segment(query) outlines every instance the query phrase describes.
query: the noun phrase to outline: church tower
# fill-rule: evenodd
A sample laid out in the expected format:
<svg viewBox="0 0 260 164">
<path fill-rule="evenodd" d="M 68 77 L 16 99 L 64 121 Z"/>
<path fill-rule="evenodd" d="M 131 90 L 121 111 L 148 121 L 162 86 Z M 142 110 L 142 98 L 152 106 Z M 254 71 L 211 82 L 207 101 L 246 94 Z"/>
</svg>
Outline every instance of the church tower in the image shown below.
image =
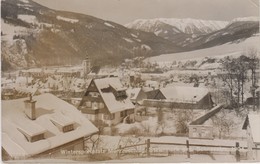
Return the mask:
<svg viewBox="0 0 260 164">
<path fill-rule="evenodd" d="M 91 62 L 87 54 L 86 56 L 82 63 L 83 71 L 83 76 L 85 79 L 88 74 L 89 72 L 90 74 L 91 68 Z"/>
</svg>

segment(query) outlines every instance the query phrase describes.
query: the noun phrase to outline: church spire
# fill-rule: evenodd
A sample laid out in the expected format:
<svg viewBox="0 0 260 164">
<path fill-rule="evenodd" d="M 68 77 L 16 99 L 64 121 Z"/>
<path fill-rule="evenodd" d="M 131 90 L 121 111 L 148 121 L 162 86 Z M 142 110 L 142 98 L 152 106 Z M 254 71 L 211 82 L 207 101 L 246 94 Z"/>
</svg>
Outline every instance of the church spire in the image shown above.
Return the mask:
<svg viewBox="0 0 260 164">
<path fill-rule="evenodd" d="M 87 50 L 86 52 L 85 59 L 84 59 L 82 64 L 83 70 L 82 74 L 85 79 L 87 75 L 91 70 L 91 64 L 89 56 Z"/>
</svg>

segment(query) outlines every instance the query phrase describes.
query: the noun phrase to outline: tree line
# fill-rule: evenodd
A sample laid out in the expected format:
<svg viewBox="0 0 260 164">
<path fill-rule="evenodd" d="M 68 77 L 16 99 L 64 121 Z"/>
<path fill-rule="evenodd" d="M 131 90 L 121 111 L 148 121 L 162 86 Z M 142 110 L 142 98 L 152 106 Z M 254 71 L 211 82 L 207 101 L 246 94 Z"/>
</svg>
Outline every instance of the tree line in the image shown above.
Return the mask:
<svg viewBox="0 0 260 164">
<path fill-rule="evenodd" d="M 222 65 L 220 77 L 224 83 L 224 84 L 228 89 L 229 105 L 233 108 L 238 108 L 244 105 L 245 101 L 245 92 L 249 89 L 245 87 L 249 84 L 250 88 L 249 94 L 250 92 L 253 98 L 253 106 L 255 110 L 255 105 L 257 104 L 256 99 L 256 95 L 255 90 L 260 86 L 257 86 L 258 77 L 257 76 L 256 71 L 259 67 L 259 59 L 257 55 L 257 50 L 255 49 L 251 49 L 246 52 L 243 52 L 240 57 L 234 58 L 228 56 L 221 60 L 221 65 Z"/>
</svg>

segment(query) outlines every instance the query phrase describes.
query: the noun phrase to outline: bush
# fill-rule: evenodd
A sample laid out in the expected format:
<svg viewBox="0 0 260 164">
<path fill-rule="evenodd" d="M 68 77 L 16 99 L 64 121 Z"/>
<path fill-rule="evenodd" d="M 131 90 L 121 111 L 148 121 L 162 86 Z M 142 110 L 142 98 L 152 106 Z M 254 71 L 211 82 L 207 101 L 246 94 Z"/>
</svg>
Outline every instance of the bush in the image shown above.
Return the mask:
<svg viewBox="0 0 260 164">
<path fill-rule="evenodd" d="M 130 135 L 141 136 L 142 134 L 141 130 L 137 127 L 133 127 L 131 128 L 124 133 L 124 135 Z"/>
</svg>

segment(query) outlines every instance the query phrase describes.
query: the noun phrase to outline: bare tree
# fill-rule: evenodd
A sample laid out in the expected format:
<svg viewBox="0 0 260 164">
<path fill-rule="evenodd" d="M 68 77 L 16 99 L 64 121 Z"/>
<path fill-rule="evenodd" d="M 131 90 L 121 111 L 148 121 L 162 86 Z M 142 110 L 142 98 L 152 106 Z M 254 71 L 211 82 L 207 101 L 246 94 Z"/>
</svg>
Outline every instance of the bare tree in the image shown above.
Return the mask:
<svg viewBox="0 0 260 164">
<path fill-rule="evenodd" d="M 257 87 L 256 85 L 257 81 L 256 73 L 256 69 L 259 68 L 259 58 L 257 56 L 257 50 L 253 48 L 251 50 L 250 48 L 248 52 L 249 58 L 249 62 L 248 67 L 251 72 L 251 91 L 253 98 L 253 110 L 255 110 L 255 109 L 256 101 L 255 103 L 256 96 L 255 91 Z"/>
<path fill-rule="evenodd" d="M 231 134 L 232 130 L 235 125 L 235 122 L 231 119 L 227 117 L 227 112 L 223 110 L 222 109 L 219 113 L 212 117 L 212 121 L 214 126 L 218 131 L 218 136 L 219 138 L 223 138 L 223 137 Z"/>
<path fill-rule="evenodd" d="M 234 67 L 235 63 L 235 61 L 228 57 L 226 57 L 221 61 L 222 67 L 222 74 L 221 72 L 220 77 L 224 83 L 229 89 L 230 101 L 232 107 L 234 104 L 233 94 L 234 90 L 234 75 L 233 77 L 235 69 Z"/>
<path fill-rule="evenodd" d="M 255 52 L 255 51 L 252 50 L 248 52 L 250 53 L 252 57 L 247 57 L 244 52 L 240 57 L 236 58 L 231 58 L 227 57 L 222 60 L 222 68 L 223 72 L 220 77 L 229 89 L 230 93 L 230 101 L 232 106 L 238 108 L 241 104 L 243 107 L 244 101 L 244 88 L 247 78 L 247 74 L 248 70 L 251 70 L 251 73 L 252 87 L 255 86 L 255 82 L 256 80 L 255 75 L 255 71 L 257 67 L 258 60 L 256 56 L 254 56 Z M 234 95 L 236 95 L 236 99 L 234 99 Z"/>
<path fill-rule="evenodd" d="M 102 144 L 103 142 L 100 136 L 100 134 L 95 135 L 91 136 L 88 140 L 85 141 L 85 150 L 89 152 L 90 153 L 94 153 L 102 149 Z"/>
<path fill-rule="evenodd" d="M 179 133 L 188 133 L 188 127 L 189 123 L 193 120 L 194 116 L 193 110 L 185 109 L 181 109 L 177 111 L 176 112 L 176 116 L 177 116 L 175 120 L 176 132 Z"/>
<path fill-rule="evenodd" d="M 162 102 L 158 102 L 157 107 L 157 126 L 155 132 L 156 130 L 156 133 L 160 132 L 160 135 L 164 134 L 164 130 L 166 126 L 165 120 L 164 117 L 163 108 L 162 110 L 163 106 Z"/>
<path fill-rule="evenodd" d="M 235 70 L 234 74 L 235 78 L 237 85 L 236 83 L 237 91 L 237 100 L 238 104 L 242 104 L 243 106 L 244 100 L 244 84 L 247 77 L 248 63 L 248 58 L 246 56 L 242 55 L 236 59 L 235 60 Z M 240 96 L 241 94 L 241 98 L 240 100 Z"/>
</svg>

